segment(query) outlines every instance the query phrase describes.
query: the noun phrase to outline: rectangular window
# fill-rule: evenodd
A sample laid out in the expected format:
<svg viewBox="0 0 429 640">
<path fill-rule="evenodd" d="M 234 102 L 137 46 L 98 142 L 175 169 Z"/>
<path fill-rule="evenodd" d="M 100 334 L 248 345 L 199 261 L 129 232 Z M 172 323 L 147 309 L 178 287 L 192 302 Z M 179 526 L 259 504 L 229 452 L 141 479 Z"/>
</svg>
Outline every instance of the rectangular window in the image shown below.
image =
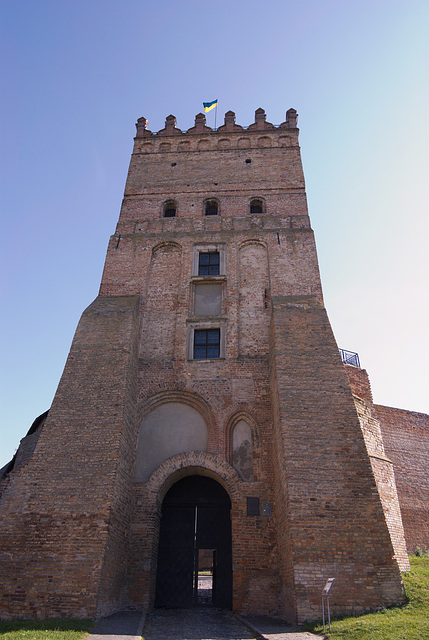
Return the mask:
<svg viewBox="0 0 429 640">
<path fill-rule="evenodd" d="M 198 275 L 201 276 L 219 275 L 219 252 L 208 252 L 204 253 L 199 253 Z"/>
<path fill-rule="evenodd" d="M 195 329 L 194 334 L 194 351 L 193 355 L 194 359 L 205 359 L 220 358 L 220 328 L 215 329 Z"/>
</svg>

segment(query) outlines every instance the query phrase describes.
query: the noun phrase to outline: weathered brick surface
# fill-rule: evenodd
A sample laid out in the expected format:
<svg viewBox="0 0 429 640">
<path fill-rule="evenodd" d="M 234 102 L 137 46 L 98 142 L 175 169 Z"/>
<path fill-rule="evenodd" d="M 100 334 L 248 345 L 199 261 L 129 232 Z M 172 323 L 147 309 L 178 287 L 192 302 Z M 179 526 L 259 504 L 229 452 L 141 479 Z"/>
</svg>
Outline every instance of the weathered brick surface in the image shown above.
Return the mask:
<svg viewBox="0 0 429 640">
<path fill-rule="evenodd" d="M 220 482 L 231 498 L 233 577 L 233 609 L 239 613 L 281 615 L 294 622 L 320 617 L 320 592 L 327 577 L 337 577 L 334 611 L 347 612 L 388 605 L 403 599 L 400 575 L 375 478 L 386 473 L 371 466 L 358 414 L 324 309 L 314 239 L 307 212 L 295 111 L 276 129 L 258 109 L 255 123 L 247 131 L 236 125 L 231 112 L 217 132 L 211 131 L 200 114 L 187 134 L 179 131 L 172 115 L 158 134 L 149 133 L 145 119 L 140 119 L 119 221 L 108 247 L 99 297 L 82 316 L 53 405 L 31 458 L 9 477 L 1 502 L 2 533 L 3 615 L 102 615 L 125 606 L 151 607 L 154 603 L 162 499 L 170 487 L 185 475 L 206 475 Z M 135 480 L 136 452 L 141 424 L 156 407 L 177 402 L 200 414 L 207 430 L 207 451 L 181 451 L 160 463 L 145 482 Z M 239 420 L 245 421 L 252 436 L 253 471 L 246 482 L 233 467 L 232 433 Z M 192 330 L 213 325 L 221 330 L 221 358 L 199 361 L 192 358 Z M 196 286 L 213 283 L 221 294 L 219 312 L 212 316 L 196 313 Z M 220 251 L 222 267 L 219 275 L 207 279 L 197 275 L 198 251 Z M 265 515 L 247 516 L 247 497 L 256 497 L 269 508 Z M 220 214 L 204 216 L 205 200 L 216 198 Z M 142 457 L 155 446 L 161 430 L 147 433 L 154 440 L 137 450 Z M 163 218 L 164 202 L 176 202 L 176 217 Z M 249 214 L 251 199 L 262 199 L 263 214 Z M 372 417 L 367 423 L 374 447 L 380 446 Z"/>
<path fill-rule="evenodd" d="M 130 502 L 135 436 L 130 442 L 130 429 L 134 429 L 135 377 L 138 329 L 137 319 L 138 299 L 131 297 L 109 298 L 99 298 L 86 310 L 78 327 L 58 390 L 34 452 L 28 463 L 14 471 L 1 501 L 0 515 L 1 611 L 3 616 L 39 617 L 72 614 L 89 617 L 104 611 L 105 598 L 111 602 L 111 591 L 123 590 L 126 569 L 125 534 L 130 515 Z"/>
<path fill-rule="evenodd" d="M 376 414 L 380 422 L 386 454 L 394 463 L 396 482 L 401 508 L 403 523 L 408 551 L 413 552 L 417 549 L 429 549 L 429 415 L 410 411 L 387 407 L 380 405 L 375 405 Z"/>
<path fill-rule="evenodd" d="M 283 297 L 273 298 L 273 332 L 275 372 L 279 399 L 279 410 L 276 425 L 279 445 L 277 450 L 278 464 L 284 466 L 284 479 L 282 485 L 287 487 L 287 501 L 280 503 L 288 507 L 283 519 L 290 530 L 290 541 L 285 542 L 285 555 L 293 554 L 293 575 L 299 620 L 316 617 L 320 607 L 320 593 L 328 576 L 336 576 L 335 607 L 337 612 L 352 612 L 386 602 L 394 602 L 402 597 L 399 573 L 378 492 L 343 365 L 323 307 L 315 298 L 308 296 Z"/>
<path fill-rule="evenodd" d="M 395 550 L 401 569 L 406 571 L 409 566 L 406 551 L 413 552 L 418 548 L 424 549 L 429 548 L 429 485 L 427 470 L 429 466 L 429 415 L 373 404 L 372 396 L 368 374 L 364 369 L 346 365 L 345 368 L 354 397 L 366 444 L 373 468 Z"/>
</svg>

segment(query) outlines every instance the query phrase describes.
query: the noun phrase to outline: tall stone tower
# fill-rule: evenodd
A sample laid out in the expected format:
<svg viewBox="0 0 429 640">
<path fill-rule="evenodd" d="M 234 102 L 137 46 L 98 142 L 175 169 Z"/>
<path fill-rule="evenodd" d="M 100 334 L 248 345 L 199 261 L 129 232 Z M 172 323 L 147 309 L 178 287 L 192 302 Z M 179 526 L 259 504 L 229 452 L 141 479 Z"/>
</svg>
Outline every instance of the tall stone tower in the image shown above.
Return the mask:
<svg viewBox="0 0 429 640">
<path fill-rule="evenodd" d="M 109 243 L 99 296 L 83 313 L 51 409 L 33 428 L 31 451 L 9 477 L 0 504 L 1 591 L 3 616 L 103 615 L 124 607 L 191 606 L 197 602 L 196 574 L 204 563 L 213 568 L 212 603 L 240 612 L 279 615 L 293 622 L 320 618 L 320 596 L 327 577 L 337 578 L 331 606 L 340 614 L 399 603 L 403 596 L 398 560 L 403 538 L 389 526 L 346 373 L 324 307 L 315 244 L 308 214 L 299 147 L 296 110 L 290 109 L 280 127 L 267 122 L 264 110 L 257 109 L 254 123 L 244 130 L 230 110 L 216 132 L 206 125 L 204 114 L 197 114 L 193 128 L 181 132 L 174 116 L 168 116 L 163 130 L 152 134 L 140 117 L 118 226 Z"/>
</svg>

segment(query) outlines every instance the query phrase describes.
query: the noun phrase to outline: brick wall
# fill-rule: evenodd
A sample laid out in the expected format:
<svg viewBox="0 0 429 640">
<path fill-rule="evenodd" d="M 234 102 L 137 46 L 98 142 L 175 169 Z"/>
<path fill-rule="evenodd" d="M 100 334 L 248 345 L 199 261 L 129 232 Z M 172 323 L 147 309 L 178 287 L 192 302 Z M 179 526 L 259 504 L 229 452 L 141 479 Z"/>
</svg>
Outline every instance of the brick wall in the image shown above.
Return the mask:
<svg viewBox="0 0 429 640">
<path fill-rule="evenodd" d="M 86 310 L 79 324 L 60 384 L 35 450 L 28 463 L 13 472 L 1 501 L 0 520 L 1 574 L 0 595 L 2 616 L 36 617 L 70 615 L 89 617 L 105 612 L 120 603 L 124 595 L 126 566 L 125 539 L 129 511 L 134 449 L 130 440 L 130 429 L 134 428 L 133 406 L 135 369 L 131 364 L 136 355 L 136 327 L 138 299 L 127 297 L 115 298 L 99 298 Z"/>
<path fill-rule="evenodd" d="M 294 111 L 278 129 L 266 121 L 263 110 L 256 111 L 254 125 L 242 130 L 231 111 L 216 133 L 205 126 L 204 116 L 197 116 L 195 126 L 183 134 L 170 115 L 163 130 L 152 135 L 140 118 L 118 226 L 109 243 L 99 296 L 83 315 L 48 419 L 29 463 L 12 475 L 2 498 L 4 569 L 3 595 L 6 615 L 102 615 L 124 606 L 151 607 L 154 603 L 161 505 L 168 488 L 185 475 L 209 475 L 225 487 L 231 500 L 234 611 L 282 615 L 295 622 L 320 617 L 320 592 L 327 577 L 338 577 L 333 610 L 338 613 L 385 606 L 403 599 L 400 575 L 355 406 L 324 309 L 314 238 L 309 222 Z M 154 408 L 167 402 L 182 403 L 198 411 L 207 428 L 207 451 L 182 451 L 161 462 L 145 483 L 135 476 L 136 450 L 141 424 Z M 252 436 L 253 471 L 246 482 L 233 467 L 232 433 L 237 422 L 244 419 Z M 202 326 L 219 326 L 222 335 L 221 358 L 193 360 L 192 331 Z M 211 281 L 195 274 L 195 261 L 203 247 L 215 247 L 221 255 L 222 272 Z M 209 315 L 195 309 L 195 290 L 203 282 L 215 283 L 222 295 L 218 312 Z M 266 514 L 247 516 L 248 496 L 268 506 Z M 204 216 L 205 201 L 216 197 L 220 215 Z M 175 202 L 176 217 L 162 217 L 166 200 Z M 253 197 L 263 201 L 263 213 L 251 214 L 249 207 Z"/>
<path fill-rule="evenodd" d="M 417 549 L 429 549 L 429 415 L 425 414 L 383 406 L 375 404 L 375 409 L 380 422 L 386 454 L 394 463 L 395 475 L 408 551 L 413 552 Z"/>
<path fill-rule="evenodd" d="M 288 499 L 284 520 L 289 529 L 290 541 L 286 540 L 284 555 L 289 555 L 292 547 L 294 585 L 298 620 L 318 617 L 320 610 L 320 593 L 328 577 L 336 577 L 334 609 L 336 613 L 349 613 L 401 600 L 400 576 L 393 549 L 353 400 L 337 347 L 323 307 L 314 297 L 273 297 L 273 322 L 276 377 L 279 398 L 278 437 L 281 448 L 278 460 L 285 468 L 284 473 Z"/>
<path fill-rule="evenodd" d="M 410 569 L 401 511 L 402 506 L 399 499 L 395 477 L 395 461 L 386 454 L 385 445 L 380 423 L 372 401 L 372 395 L 369 378 L 366 370 L 345 364 L 345 370 L 351 387 L 360 424 L 376 483 L 383 507 L 384 514 L 400 569 L 405 572 Z"/>
</svg>

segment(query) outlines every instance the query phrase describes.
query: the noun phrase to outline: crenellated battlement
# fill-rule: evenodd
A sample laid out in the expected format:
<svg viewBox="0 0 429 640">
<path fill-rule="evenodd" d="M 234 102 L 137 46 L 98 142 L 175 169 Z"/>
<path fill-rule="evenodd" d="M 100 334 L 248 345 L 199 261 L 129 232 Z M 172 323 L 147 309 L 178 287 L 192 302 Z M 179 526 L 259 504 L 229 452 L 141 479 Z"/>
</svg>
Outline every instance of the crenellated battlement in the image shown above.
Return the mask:
<svg viewBox="0 0 429 640">
<path fill-rule="evenodd" d="M 255 111 L 255 122 L 246 127 L 236 124 L 236 117 L 234 111 L 226 111 L 224 119 L 224 124 L 215 129 L 207 126 L 205 114 L 200 113 L 195 116 L 195 125 L 187 130 L 182 130 L 177 127 L 176 117 L 172 115 L 166 116 L 165 127 L 157 132 L 153 132 L 148 129 L 148 120 L 144 117 L 139 118 L 136 124 L 136 151 L 140 152 L 165 151 L 179 151 L 221 149 L 236 148 L 241 149 L 254 148 L 264 148 L 272 146 L 285 147 L 298 145 L 297 111 L 292 108 L 287 111 L 285 121 L 278 126 L 266 121 L 266 112 L 261 107 Z M 177 146 L 172 141 L 166 142 L 161 142 L 160 138 L 180 136 L 181 140 Z M 205 136 L 201 141 L 194 140 L 198 136 Z M 207 136 L 213 136 L 213 142 L 208 141 Z M 257 134 L 264 133 L 262 137 Z M 153 143 L 160 141 L 158 145 Z M 232 134 L 232 138 L 228 137 Z"/>
</svg>

